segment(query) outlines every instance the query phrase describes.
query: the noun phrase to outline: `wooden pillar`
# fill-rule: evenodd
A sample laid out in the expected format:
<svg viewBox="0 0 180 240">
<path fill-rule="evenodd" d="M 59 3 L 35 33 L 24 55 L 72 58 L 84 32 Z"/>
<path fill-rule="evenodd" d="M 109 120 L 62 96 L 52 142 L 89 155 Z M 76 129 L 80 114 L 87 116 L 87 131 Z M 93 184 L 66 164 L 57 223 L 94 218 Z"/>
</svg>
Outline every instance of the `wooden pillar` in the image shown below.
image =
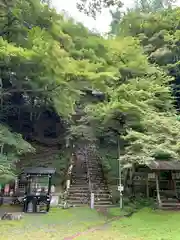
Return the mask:
<svg viewBox="0 0 180 240">
<path fill-rule="evenodd" d="M 173 171 L 171 171 L 171 175 L 172 183 L 173 187 L 172 185 L 173 189 L 174 192 L 176 197 L 178 198 L 178 195 L 176 187 L 176 178 L 173 177 Z"/>
<path fill-rule="evenodd" d="M 14 185 L 14 192 L 17 192 L 19 183 L 19 181 L 18 177 L 16 177 Z"/>
<path fill-rule="evenodd" d="M 157 172 L 155 173 L 156 177 L 156 186 L 157 194 L 157 198 L 159 206 L 161 206 L 161 200 L 160 195 L 159 182 L 159 176 Z"/>
<path fill-rule="evenodd" d="M 48 187 L 48 195 L 50 195 L 51 191 L 52 179 L 52 175 L 49 175 L 48 178 L 49 178 Z"/>
<path fill-rule="evenodd" d="M 130 179 L 131 193 L 134 197 L 135 194 L 134 187 L 134 183 L 133 179 L 135 171 L 135 167 L 133 163 L 132 168 L 130 168 L 130 172 L 129 173 Z"/>
</svg>

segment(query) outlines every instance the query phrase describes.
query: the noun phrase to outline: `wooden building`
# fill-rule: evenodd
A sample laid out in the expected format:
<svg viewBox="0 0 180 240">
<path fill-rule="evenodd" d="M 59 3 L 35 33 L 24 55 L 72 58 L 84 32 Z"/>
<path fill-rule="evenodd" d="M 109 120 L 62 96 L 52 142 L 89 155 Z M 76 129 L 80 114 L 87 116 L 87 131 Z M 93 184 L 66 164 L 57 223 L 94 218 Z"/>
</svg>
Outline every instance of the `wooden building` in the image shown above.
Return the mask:
<svg viewBox="0 0 180 240">
<path fill-rule="evenodd" d="M 133 166 L 133 170 L 129 168 L 128 178 L 127 183 L 129 189 L 131 190 L 132 194 L 136 196 L 140 194 L 149 198 L 155 198 L 159 207 L 164 208 L 180 207 L 180 162 L 174 161 L 153 161 L 148 164 L 144 165 L 137 165 Z"/>
</svg>

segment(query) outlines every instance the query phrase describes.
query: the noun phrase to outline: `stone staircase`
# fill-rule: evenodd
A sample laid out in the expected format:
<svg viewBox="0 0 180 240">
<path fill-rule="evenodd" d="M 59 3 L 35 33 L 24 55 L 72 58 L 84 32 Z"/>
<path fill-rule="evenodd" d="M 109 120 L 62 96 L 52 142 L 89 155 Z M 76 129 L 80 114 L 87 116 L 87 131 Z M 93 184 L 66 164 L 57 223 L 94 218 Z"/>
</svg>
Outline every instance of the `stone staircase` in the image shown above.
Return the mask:
<svg viewBox="0 0 180 240">
<path fill-rule="evenodd" d="M 79 152 L 77 153 L 76 154 L 76 160 L 72 171 L 71 180 L 71 184 L 70 188 L 68 192 L 68 202 L 76 206 L 80 206 L 86 204 L 88 204 L 89 200 L 89 187 L 87 175 L 87 169 L 86 160 L 84 156 Z"/>
<path fill-rule="evenodd" d="M 103 176 L 102 167 L 98 160 L 97 159 L 96 154 L 94 154 L 91 148 L 86 146 L 86 147 L 80 149 L 76 154 L 76 160 L 72 173 L 72 178 L 71 185 L 69 191 L 68 202 L 76 206 L 79 206 L 83 204 L 87 204 L 90 205 L 90 198 L 91 190 L 94 194 L 95 198 L 95 207 L 106 206 L 111 206 L 112 202 L 111 201 L 110 194 L 106 183 Z"/>
<path fill-rule="evenodd" d="M 88 163 L 87 163 L 89 171 L 91 184 L 92 188 L 92 191 L 95 195 L 95 202 L 94 202 L 96 207 L 102 206 L 107 207 L 112 205 L 111 196 L 106 182 L 104 178 L 103 173 L 102 166 L 98 158 L 97 159 L 96 151 L 93 146 L 88 146 L 86 150 L 87 152 L 87 159 Z"/>
<path fill-rule="evenodd" d="M 177 199 L 161 199 L 161 206 L 157 206 L 161 209 L 164 210 L 180 210 L 180 201 Z"/>
</svg>

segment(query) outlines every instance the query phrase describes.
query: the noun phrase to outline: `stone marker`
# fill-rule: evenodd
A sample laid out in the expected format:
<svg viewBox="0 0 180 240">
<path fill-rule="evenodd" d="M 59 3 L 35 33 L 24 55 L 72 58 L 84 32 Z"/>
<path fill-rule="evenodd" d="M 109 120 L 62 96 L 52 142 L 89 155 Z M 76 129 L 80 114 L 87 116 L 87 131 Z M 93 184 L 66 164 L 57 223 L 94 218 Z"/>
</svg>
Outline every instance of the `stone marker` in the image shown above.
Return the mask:
<svg viewBox="0 0 180 240">
<path fill-rule="evenodd" d="M 59 202 L 59 196 L 54 196 L 56 195 L 52 196 L 50 204 L 52 206 L 58 206 Z"/>
</svg>

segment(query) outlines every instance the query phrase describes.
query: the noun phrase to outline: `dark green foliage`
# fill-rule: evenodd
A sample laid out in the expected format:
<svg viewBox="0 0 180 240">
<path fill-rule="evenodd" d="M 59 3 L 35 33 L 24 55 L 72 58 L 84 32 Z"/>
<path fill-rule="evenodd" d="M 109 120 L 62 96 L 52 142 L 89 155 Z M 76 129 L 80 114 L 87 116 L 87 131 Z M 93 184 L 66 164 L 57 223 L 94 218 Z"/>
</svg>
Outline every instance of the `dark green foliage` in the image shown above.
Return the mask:
<svg viewBox="0 0 180 240">
<path fill-rule="evenodd" d="M 71 19 L 66 18 L 58 14 L 46 4 L 42 4 L 39 0 L 17 0 L 10 2 L 5 1 L 2 10 L 0 49 L 1 106 L 0 111 L 2 123 L 11 124 L 9 117 L 13 115 L 17 123 L 21 116 L 27 115 L 28 121 L 36 122 L 44 111 L 56 112 L 66 123 L 69 135 L 65 136 L 76 143 L 88 141 L 96 144 L 109 182 L 113 182 L 117 174 L 117 140 L 121 141 L 122 163 L 136 162 L 145 163 L 156 158 L 163 158 L 179 160 L 180 154 L 179 148 L 180 126 L 174 106 L 174 100 L 170 85 L 174 80 L 168 74 L 175 77 L 177 83 L 179 78 L 179 59 L 178 55 L 179 49 L 179 9 L 170 9 L 155 13 L 147 14 L 131 12 L 121 18 L 119 13 L 120 25 L 116 29 L 119 36 L 113 38 L 105 39 L 98 35 L 93 33 L 80 24 Z M 64 174 L 66 167 L 66 158 L 58 156 L 58 169 L 60 175 Z M 7 153 L 19 154 L 18 144 L 13 143 Z M 95 90 L 103 93 L 101 97 L 96 94 L 90 94 Z M 8 161 L 2 160 L 2 169 Z M 22 145 L 22 152 L 27 150 L 26 146 Z M 2 138 L 2 145 L 6 143 L 6 139 Z M 111 6 L 115 1 L 107 3 Z M 19 136 L 12 134 L 11 138 Z"/>
</svg>

